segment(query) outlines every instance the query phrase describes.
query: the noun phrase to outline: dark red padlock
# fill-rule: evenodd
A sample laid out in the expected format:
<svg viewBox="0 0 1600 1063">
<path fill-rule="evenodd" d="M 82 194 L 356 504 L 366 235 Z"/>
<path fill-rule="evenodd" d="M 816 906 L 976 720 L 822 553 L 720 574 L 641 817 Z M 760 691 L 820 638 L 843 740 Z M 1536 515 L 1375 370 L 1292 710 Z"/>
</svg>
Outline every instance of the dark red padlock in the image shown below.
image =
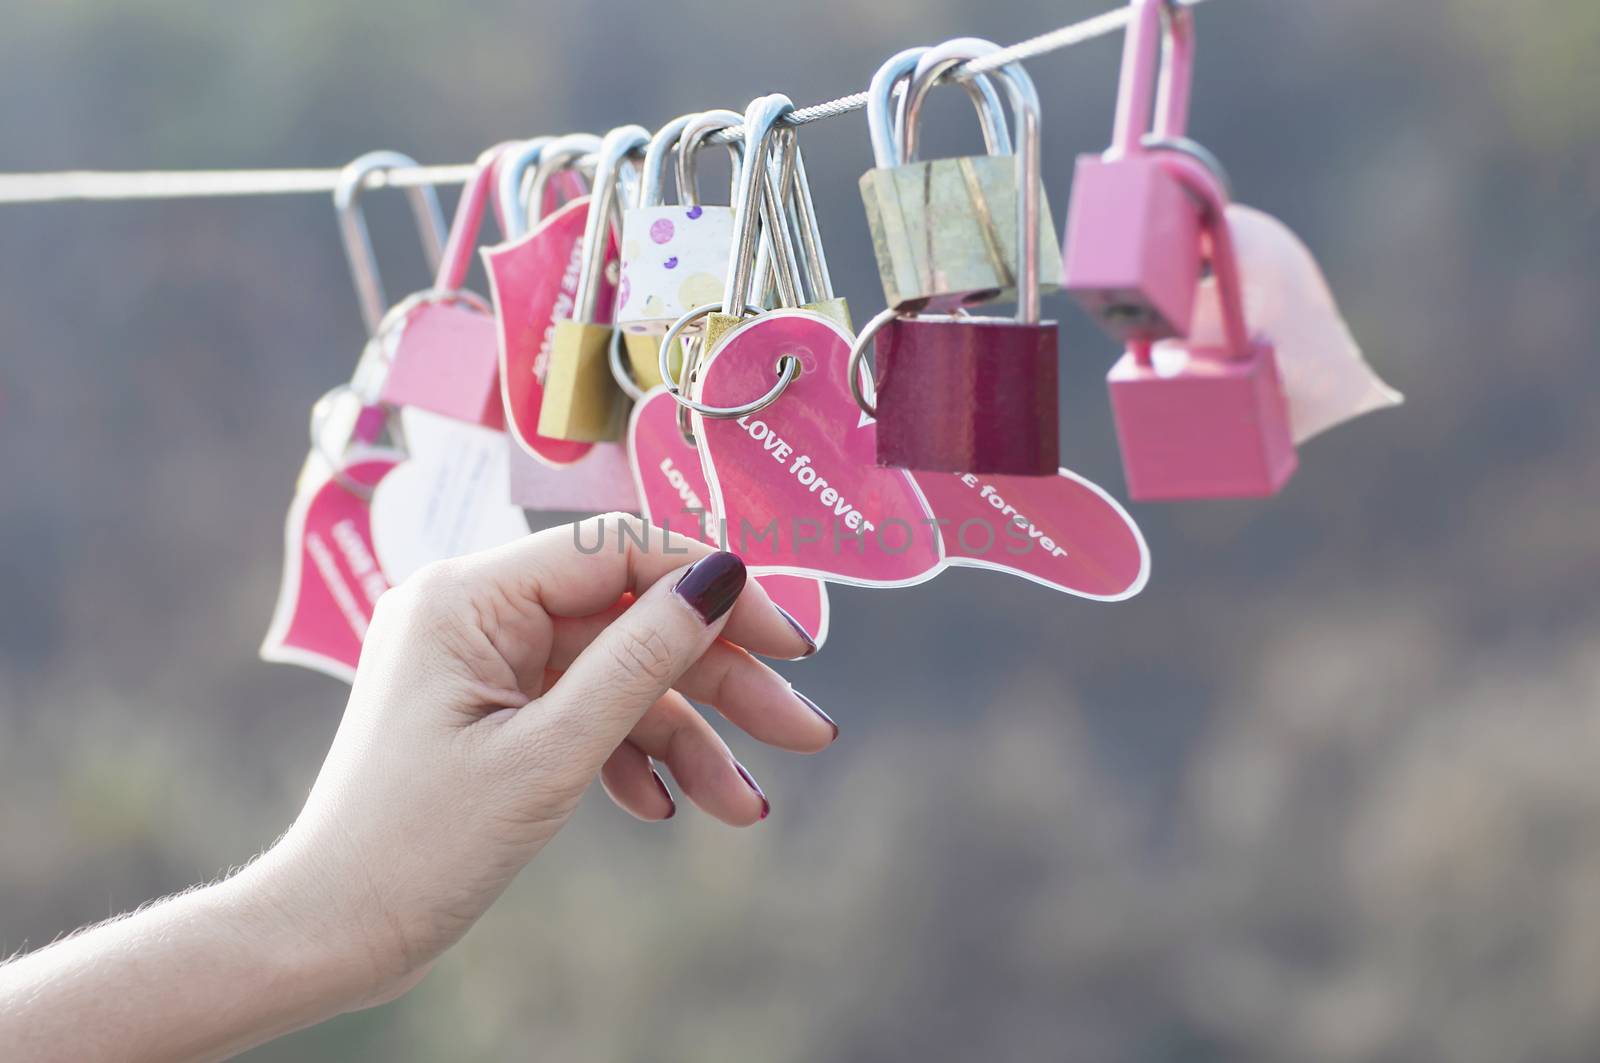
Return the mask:
<svg viewBox="0 0 1600 1063">
<path fill-rule="evenodd" d="M 899 317 L 882 327 L 873 339 L 877 377 L 877 463 L 919 470 L 1027 475 L 1056 475 L 1059 464 L 1057 364 L 1057 326 L 1052 322 L 1030 324 L 1008 319 L 939 316 Z"/>
<path fill-rule="evenodd" d="M 1135 341 L 1107 376 L 1111 401 L 1130 496 L 1138 501 L 1267 496 L 1276 493 L 1295 471 L 1298 462 L 1288 421 L 1288 410 L 1271 341 L 1251 335 L 1245 317 L 1241 280 L 1226 215 L 1227 197 L 1216 174 L 1190 154 L 1162 152 L 1162 163 L 1202 205 L 1202 222 L 1220 300 L 1224 339 L 1220 347 L 1168 340 L 1153 351 L 1148 341 Z"/>
<path fill-rule="evenodd" d="M 1121 340 L 1154 339 L 1188 334 L 1199 267 L 1199 207 L 1161 162 L 1161 153 L 1150 142 L 1181 140 L 1186 125 L 1193 56 L 1192 14 L 1169 0 L 1131 0 L 1135 9 L 1126 34 L 1112 144 L 1102 155 L 1081 155 L 1076 163 L 1066 228 L 1062 283 L 1106 331 Z M 1158 88 L 1164 7 L 1168 12 L 1170 46 Z M 1148 136 L 1154 106 L 1153 132 Z"/>
<path fill-rule="evenodd" d="M 880 465 L 927 471 L 1054 476 L 1059 467 L 1058 325 L 1039 319 L 1039 146 L 1036 140 L 1038 100 L 1031 81 L 1018 64 L 1012 62 L 991 74 L 1008 89 L 1019 137 L 1015 170 L 1017 215 L 1016 279 L 1017 311 L 1015 319 L 936 315 L 902 316 L 892 307 L 879 315 L 857 336 L 847 377 L 862 409 L 876 418 L 876 458 Z M 999 49 L 988 42 L 961 39 L 927 51 L 917 66 L 975 58 Z M 872 396 L 864 386 L 860 367 L 868 342 L 873 343 L 877 372 Z"/>
</svg>

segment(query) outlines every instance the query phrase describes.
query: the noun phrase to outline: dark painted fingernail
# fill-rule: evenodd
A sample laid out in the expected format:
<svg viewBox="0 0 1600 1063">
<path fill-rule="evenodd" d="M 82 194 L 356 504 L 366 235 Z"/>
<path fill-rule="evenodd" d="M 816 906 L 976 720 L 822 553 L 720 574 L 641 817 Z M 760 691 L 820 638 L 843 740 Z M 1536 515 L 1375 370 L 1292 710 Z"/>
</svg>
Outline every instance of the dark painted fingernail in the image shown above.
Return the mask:
<svg viewBox="0 0 1600 1063">
<path fill-rule="evenodd" d="M 761 788 L 747 770 L 736 759 L 731 761 L 738 773 L 744 781 L 761 800 L 762 804 L 762 810 L 759 819 L 763 820 L 767 818 L 771 809 L 770 803 Z"/>
<path fill-rule="evenodd" d="M 669 806 L 669 810 L 661 819 L 671 819 L 675 815 L 676 809 L 676 804 L 668 788 L 658 772 L 652 769 L 651 773 L 663 797 L 667 802 Z"/>
<path fill-rule="evenodd" d="M 838 724 L 812 700 L 800 692 L 791 688 L 791 693 L 808 708 L 833 729 L 833 739 L 837 739 L 840 730 Z"/>
<path fill-rule="evenodd" d="M 788 612 L 774 602 L 774 607 L 791 627 L 797 635 L 801 637 L 806 646 L 806 650 L 798 659 L 811 656 L 819 649 L 816 642 L 805 628 Z"/>
<path fill-rule="evenodd" d="M 739 557 L 730 552 L 718 551 L 691 564 L 674 586 L 673 591 L 695 610 L 706 624 L 714 622 L 731 608 L 744 586 L 747 575 L 745 565 Z"/>
</svg>

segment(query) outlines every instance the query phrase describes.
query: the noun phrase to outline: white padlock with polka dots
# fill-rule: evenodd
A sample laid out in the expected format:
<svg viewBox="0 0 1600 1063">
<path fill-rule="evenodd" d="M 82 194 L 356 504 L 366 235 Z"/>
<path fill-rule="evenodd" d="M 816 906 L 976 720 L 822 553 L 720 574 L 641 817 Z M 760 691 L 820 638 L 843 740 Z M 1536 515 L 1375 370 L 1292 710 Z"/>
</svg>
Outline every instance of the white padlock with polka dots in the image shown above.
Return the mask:
<svg viewBox="0 0 1600 1063">
<path fill-rule="evenodd" d="M 696 181 L 695 156 L 708 137 L 727 127 L 740 125 L 743 117 L 731 111 L 709 111 L 682 117 L 666 125 L 651 141 L 644 162 L 637 204 L 623 211 L 621 269 L 614 323 L 627 334 L 662 334 L 689 309 L 721 299 L 734 230 L 735 212 L 732 206 L 700 204 Z M 677 154 L 678 204 L 665 204 L 665 165 Z M 735 157 L 737 174 L 738 144 L 728 145 Z"/>
</svg>

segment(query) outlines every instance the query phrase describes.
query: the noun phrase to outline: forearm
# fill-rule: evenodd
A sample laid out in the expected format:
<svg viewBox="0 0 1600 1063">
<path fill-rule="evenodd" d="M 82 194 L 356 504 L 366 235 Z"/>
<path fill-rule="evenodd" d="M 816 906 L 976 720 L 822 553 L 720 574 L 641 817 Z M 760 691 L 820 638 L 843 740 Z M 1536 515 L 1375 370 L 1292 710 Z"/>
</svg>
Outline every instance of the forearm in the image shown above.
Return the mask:
<svg viewBox="0 0 1600 1063">
<path fill-rule="evenodd" d="M 327 953 L 281 915 L 264 880 L 266 868 L 256 866 L 229 880 L 173 897 L 141 911 L 74 936 L 0 967 L 0 1039 L 7 1060 L 154 1061 L 219 1059 L 339 1013 L 351 1004 L 351 978 L 322 959 Z"/>
</svg>

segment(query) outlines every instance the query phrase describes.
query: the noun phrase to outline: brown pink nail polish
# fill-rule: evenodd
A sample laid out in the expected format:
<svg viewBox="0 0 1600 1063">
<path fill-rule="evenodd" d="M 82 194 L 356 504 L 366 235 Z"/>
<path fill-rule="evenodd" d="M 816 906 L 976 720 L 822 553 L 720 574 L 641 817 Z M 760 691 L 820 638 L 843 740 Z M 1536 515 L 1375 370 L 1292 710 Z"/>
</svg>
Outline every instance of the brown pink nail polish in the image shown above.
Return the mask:
<svg viewBox="0 0 1600 1063">
<path fill-rule="evenodd" d="M 802 693 L 791 688 L 791 693 L 805 706 L 832 728 L 834 740 L 838 737 L 840 730 L 839 725 L 823 710 L 813 701 Z"/>
<path fill-rule="evenodd" d="M 651 774 L 663 797 L 667 801 L 669 808 L 662 820 L 674 818 L 676 811 L 676 805 L 670 791 L 657 771 L 652 769 Z"/>
<path fill-rule="evenodd" d="M 687 568 L 674 586 L 673 591 L 695 610 L 706 624 L 714 622 L 731 608 L 744 586 L 747 576 L 745 565 L 739 557 L 731 552 L 719 551 L 698 560 Z"/>
<path fill-rule="evenodd" d="M 808 657 L 816 653 L 818 649 L 817 644 L 807 630 L 787 611 L 781 606 L 774 603 L 774 607 L 793 630 L 804 641 L 806 648 L 805 652 L 797 659 Z"/>
<path fill-rule="evenodd" d="M 734 767 L 743 780 L 760 799 L 762 803 L 762 810 L 758 819 L 763 820 L 767 818 L 771 809 L 770 802 L 759 785 L 742 764 L 735 759 L 732 763 Z"/>
</svg>

